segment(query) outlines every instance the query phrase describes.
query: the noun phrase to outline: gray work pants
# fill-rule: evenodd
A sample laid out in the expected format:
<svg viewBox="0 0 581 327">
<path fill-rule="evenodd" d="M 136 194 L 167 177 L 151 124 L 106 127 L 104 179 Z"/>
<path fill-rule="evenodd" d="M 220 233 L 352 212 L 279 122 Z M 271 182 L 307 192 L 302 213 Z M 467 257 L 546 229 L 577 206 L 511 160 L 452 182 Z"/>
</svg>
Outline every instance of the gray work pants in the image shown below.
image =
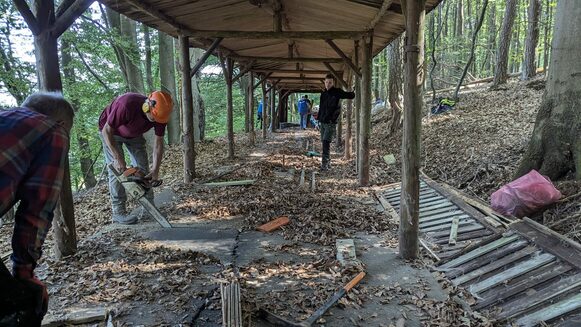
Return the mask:
<svg viewBox="0 0 581 327">
<path fill-rule="evenodd" d="M 113 143 L 117 150 L 124 156 L 123 145 L 127 148 L 130 156 L 132 166 L 141 168 L 144 172 L 149 173 L 148 155 L 147 154 L 145 137 L 141 136 L 129 139 L 114 135 Z M 127 199 L 125 190 L 121 184 L 116 178 L 112 170 L 107 167 L 108 173 L 109 189 L 112 208 L 114 214 L 126 214 L 126 199 Z M 103 135 L 100 133 L 100 137 L 102 141 L 107 166 L 114 162 L 114 157 L 104 141 Z M 152 204 L 154 196 L 152 188 L 146 195 L 146 197 Z"/>
</svg>

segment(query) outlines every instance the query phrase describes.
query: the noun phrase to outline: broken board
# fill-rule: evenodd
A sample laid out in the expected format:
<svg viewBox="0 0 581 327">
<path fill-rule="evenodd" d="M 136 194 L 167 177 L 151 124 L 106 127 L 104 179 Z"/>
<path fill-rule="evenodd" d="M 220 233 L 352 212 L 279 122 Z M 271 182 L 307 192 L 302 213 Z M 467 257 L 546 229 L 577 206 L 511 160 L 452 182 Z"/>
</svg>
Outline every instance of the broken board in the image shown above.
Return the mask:
<svg viewBox="0 0 581 327">
<path fill-rule="evenodd" d="M 344 266 L 348 266 L 356 264 L 357 260 L 354 242 L 352 239 L 336 239 L 336 250 L 337 252 L 336 257 L 339 262 Z"/>
<path fill-rule="evenodd" d="M 257 226 L 257 230 L 264 232 L 270 232 L 290 223 L 290 219 L 286 216 L 282 216 L 273 220 L 258 227 Z"/>
</svg>

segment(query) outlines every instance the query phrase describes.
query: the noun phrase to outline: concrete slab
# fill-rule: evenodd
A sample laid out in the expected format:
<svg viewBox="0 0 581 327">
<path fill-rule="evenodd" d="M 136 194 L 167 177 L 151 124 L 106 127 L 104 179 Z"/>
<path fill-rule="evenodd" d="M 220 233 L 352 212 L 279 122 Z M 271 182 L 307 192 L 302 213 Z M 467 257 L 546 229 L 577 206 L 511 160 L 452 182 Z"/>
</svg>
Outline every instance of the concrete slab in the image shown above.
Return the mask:
<svg viewBox="0 0 581 327">
<path fill-rule="evenodd" d="M 237 255 L 236 263 L 240 267 L 246 266 L 257 260 L 261 259 L 267 262 L 275 262 L 279 261 L 290 262 L 304 262 L 310 260 L 314 257 L 318 257 L 322 247 L 312 244 L 297 244 L 286 240 L 278 233 L 265 233 L 257 231 L 245 231 L 240 234 L 239 239 L 239 243 L 236 251 Z M 301 248 L 295 253 L 291 253 L 287 251 L 277 251 L 273 249 L 285 247 L 286 246 Z"/>
<path fill-rule="evenodd" d="M 190 227 L 159 229 L 153 231 L 145 232 L 144 236 L 152 241 L 156 241 L 159 245 L 174 249 L 189 250 L 200 252 L 216 257 L 225 265 L 232 263 L 234 248 L 236 244 L 236 239 L 238 232 L 236 229 L 217 229 L 210 226 L 201 225 L 194 228 Z"/>
</svg>

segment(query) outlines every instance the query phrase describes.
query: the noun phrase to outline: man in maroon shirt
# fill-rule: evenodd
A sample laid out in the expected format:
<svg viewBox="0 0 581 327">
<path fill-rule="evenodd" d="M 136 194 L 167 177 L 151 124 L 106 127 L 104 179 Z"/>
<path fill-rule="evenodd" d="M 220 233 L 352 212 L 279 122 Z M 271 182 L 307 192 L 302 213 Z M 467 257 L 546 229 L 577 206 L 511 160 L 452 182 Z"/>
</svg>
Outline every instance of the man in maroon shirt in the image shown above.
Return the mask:
<svg viewBox="0 0 581 327">
<path fill-rule="evenodd" d="M 147 96 L 135 93 L 127 93 L 116 98 L 102 113 L 99 119 L 99 128 L 104 150 L 107 165 L 112 163 L 117 171 L 122 172 L 127 169 L 123 148 L 123 144 L 128 149 L 131 159 L 131 164 L 144 170 L 147 174 L 146 179 L 159 180 L 159 171 L 162 158 L 165 128 L 172 110 L 172 98 L 168 93 L 161 91 L 156 91 Z M 137 222 L 137 217 L 128 215 L 126 209 L 126 194 L 122 186 L 117 180 L 113 172 L 109 169 L 109 187 L 113 214 L 112 221 L 123 224 L 132 224 Z M 153 127 L 155 134 L 153 156 L 153 162 L 149 171 L 148 159 L 145 139 L 142 135 Z M 153 204 L 153 194 L 151 190 L 146 196 Z"/>
</svg>

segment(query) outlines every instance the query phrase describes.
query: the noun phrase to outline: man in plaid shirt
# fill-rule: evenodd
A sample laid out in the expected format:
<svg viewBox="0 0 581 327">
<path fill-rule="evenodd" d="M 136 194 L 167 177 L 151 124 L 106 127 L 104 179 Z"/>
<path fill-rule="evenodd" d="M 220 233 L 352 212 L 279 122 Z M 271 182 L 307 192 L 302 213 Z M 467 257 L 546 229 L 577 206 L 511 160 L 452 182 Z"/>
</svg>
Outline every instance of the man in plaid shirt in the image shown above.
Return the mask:
<svg viewBox="0 0 581 327">
<path fill-rule="evenodd" d="M 65 159 L 68 153 L 69 143 L 69 136 L 74 114 L 73 107 L 58 93 L 36 93 L 29 96 L 20 107 L 0 112 L 0 217 L 20 201 L 15 215 L 14 230 L 12 241 L 12 276 L 4 265 L 0 262 L 0 325 L 11 323 L 18 326 L 39 325 L 47 309 L 48 299 L 46 288 L 35 276 L 33 271 L 42 253 L 42 246 L 52 222 L 54 209 L 57 205 L 62 184 Z"/>
</svg>

